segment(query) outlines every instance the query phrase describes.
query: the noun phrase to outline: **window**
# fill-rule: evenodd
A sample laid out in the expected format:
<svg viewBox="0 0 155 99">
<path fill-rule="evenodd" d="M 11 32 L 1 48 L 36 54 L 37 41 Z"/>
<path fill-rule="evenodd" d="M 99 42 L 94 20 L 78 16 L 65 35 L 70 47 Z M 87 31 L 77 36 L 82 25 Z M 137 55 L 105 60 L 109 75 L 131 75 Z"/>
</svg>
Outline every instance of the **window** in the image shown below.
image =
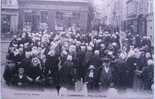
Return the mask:
<svg viewBox="0 0 155 99">
<path fill-rule="evenodd" d="M 149 0 L 148 3 L 148 12 L 149 14 L 153 12 L 152 10 L 153 8 L 153 4 L 152 0 Z"/>
<path fill-rule="evenodd" d="M 24 17 L 25 21 L 26 22 L 32 22 L 32 17 L 31 13 L 25 13 L 25 19 Z"/>
<path fill-rule="evenodd" d="M 47 23 L 48 21 L 48 11 L 41 11 L 41 22 L 43 23 Z"/>
<path fill-rule="evenodd" d="M 64 24 L 64 13 L 62 12 L 57 11 L 56 14 L 55 26 L 55 30 L 63 30 Z"/>
<path fill-rule="evenodd" d="M 64 20 L 63 19 L 63 12 L 56 12 L 56 19 Z"/>
<path fill-rule="evenodd" d="M 76 12 L 73 12 L 72 15 L 74 19 L 79 19 L 80 17 L 80 13 Z"/>
<path fill-rule="evenodd" d="M 12 5 L 12 0 L 8 0 L 8 4 L 11 5 Z"/>
<path fill-rule="evenodd" d="M 11 16 L 9 15 L 2 15 L 2 22 L 1 20 L 2 28 L 2 33 L 5 33 L 10 32 L 10 28 L 11 20 Z"/>
<path fill-rule="evenodd" d="M 7 0 L 2 0 L 2 6 L 3 4 L 6 5 L 7 4 Z"/>
<path fill-rule="evenodd" d="M 25 12 L 24 15 L 24 25 L 23 29 L 25 29 L 27 31 L 31 31 L 32 23 L 32 13 L 30 12 Z"/>
</svg>

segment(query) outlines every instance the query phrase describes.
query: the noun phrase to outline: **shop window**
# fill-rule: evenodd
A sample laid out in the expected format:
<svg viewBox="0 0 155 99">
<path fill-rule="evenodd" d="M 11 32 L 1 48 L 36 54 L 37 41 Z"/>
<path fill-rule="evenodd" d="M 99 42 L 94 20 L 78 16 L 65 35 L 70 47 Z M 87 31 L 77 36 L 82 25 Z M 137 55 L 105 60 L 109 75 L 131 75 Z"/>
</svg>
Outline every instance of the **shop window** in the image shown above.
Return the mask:
<svg viewBox="0 0 155 99">
<path fill-rule="evenodd" d="M 25 17 L 24 20 L 25 24 L 32 22 L 32 17 L 31 13 L 25 13 Z"/>
<path fill-rule="evenodd" d="M 41 11 L 41 22 L 43 23 L 47 23 L 48 21 L 48 11 Z"/>
<path fill-rule="evenodd" d="M 29 32 L 31 30 L 32 22 L 32 13 L 26 12 L 24 14 L 24 29 L 28 30 Z"/>
<path fill-rule="evenodd" d="M 2 0 L 2 6 L 3 4 L 6 5 L 7 4 L 7 0 Z"/>
<path fill-rule="evenodd" d="M 2 15 L 2 19 L 1 23 L 2 27 L 2 33 L 5 33 L 10 32 L 10 28 L 11 20 L 11 16 L 9 15 Z"/>
<path fill-rule="evenodd" d="M 12 0 L 8 0 L 8 4 L 11 5 L 12 5 L 13 1 L 12 3 Z"/>
<path fill-rule="evenodd" d="M 149 28 L 152 30 L 152 27 Z"/>
<path fill-rule="evenodd" d="M 63 12 L 56 12 L 56 19 L 64 20 L 63 19 Z"/>
<path fill-rule="evenodd" d="M 73 11 L 72 16 L 74 19 L 79 19 L 80 17 L 80 13 L 76 12 L 74 12 Z"/>
<path fill-rule="evenodd" d="M 64 20 L 63 16 L 64 18 L 64 13 L 62 12 L 56 12 L 56 22 L 58 26 L 63 26 L 63 18 Z"/>
</svg>

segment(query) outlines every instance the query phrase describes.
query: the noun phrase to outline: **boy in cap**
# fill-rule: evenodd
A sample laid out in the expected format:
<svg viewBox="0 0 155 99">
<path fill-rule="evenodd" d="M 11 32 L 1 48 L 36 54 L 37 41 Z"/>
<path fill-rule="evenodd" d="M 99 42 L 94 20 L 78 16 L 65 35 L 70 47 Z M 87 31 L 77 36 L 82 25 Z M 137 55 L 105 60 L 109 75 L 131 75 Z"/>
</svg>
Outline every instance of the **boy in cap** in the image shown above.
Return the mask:
<svg viewBox="0 0 155 99">
<path fill-rule="evenodd" d="M 86 80 L 88 86 L 88 90 L 89 89 L 93 90 L 95 86 L 94 85 L 94 81 L 95 73 L 95 69 L 96 69 L 94 65 L 89 65 L 89 67 L 87 71 Z"/>
</svg>

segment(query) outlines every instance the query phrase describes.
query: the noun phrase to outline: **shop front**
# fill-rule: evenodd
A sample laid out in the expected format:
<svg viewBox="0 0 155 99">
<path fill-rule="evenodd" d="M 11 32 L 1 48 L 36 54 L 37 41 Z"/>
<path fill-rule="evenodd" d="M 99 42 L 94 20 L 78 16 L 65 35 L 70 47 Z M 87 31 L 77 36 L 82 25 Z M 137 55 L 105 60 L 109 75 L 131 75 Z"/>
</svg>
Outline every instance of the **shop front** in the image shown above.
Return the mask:
<svg viewBox="0 0 155 99">
<path fill-rule="evenodd" d="M 8 0 L 2 0 L 1 16 L 1 31 L 2 35 L 10 35 L 16 33 L 18 28 L 18 14 L 19 16 L 18 11 L 18 5 L 16 0 L 11 0 L 11 2 L 8 2 Z"/>
<path fill-rule="evenodd" d="M 127 20 L 127 31 L 128 31 L 134 35 L 136 35 L 138 33 L 137 29 L 138 23 L 136 18 L 131 18 Z"/>
<path fill-rule="evenodd" d="M 25 0 L 19 2 L 20 6 L 20 21 L 19 19 L 20 28 L 22 31 L 25 30 L 35 32 L 35 31 L 46 30 L 52 31 L 59 30 L 65 30 L 69 28 L 70 27 L 76 27 L 86 31 L 88 27 L 89 13 L 89 7 L 90 7 L 88 2 L 66 2 L 58 1 L 56 2 L 51 0 L 47 0 L 46 2 L 32 0 L 32 2 L 29 2 Z"/>
</svg>

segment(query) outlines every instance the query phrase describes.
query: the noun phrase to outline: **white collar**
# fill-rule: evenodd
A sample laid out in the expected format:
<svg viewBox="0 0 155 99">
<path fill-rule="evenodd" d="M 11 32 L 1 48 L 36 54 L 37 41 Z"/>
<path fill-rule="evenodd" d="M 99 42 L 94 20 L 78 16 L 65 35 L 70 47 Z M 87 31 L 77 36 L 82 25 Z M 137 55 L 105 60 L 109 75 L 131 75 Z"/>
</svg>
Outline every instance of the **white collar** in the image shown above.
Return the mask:
<svg viewBox="0 0 155 99">
<path fill-rule="evenodd" d="M 109 69 L 110 68 L 105 66 L 104 68 L 106 73 L 108 73 Z"/>
</svg>

